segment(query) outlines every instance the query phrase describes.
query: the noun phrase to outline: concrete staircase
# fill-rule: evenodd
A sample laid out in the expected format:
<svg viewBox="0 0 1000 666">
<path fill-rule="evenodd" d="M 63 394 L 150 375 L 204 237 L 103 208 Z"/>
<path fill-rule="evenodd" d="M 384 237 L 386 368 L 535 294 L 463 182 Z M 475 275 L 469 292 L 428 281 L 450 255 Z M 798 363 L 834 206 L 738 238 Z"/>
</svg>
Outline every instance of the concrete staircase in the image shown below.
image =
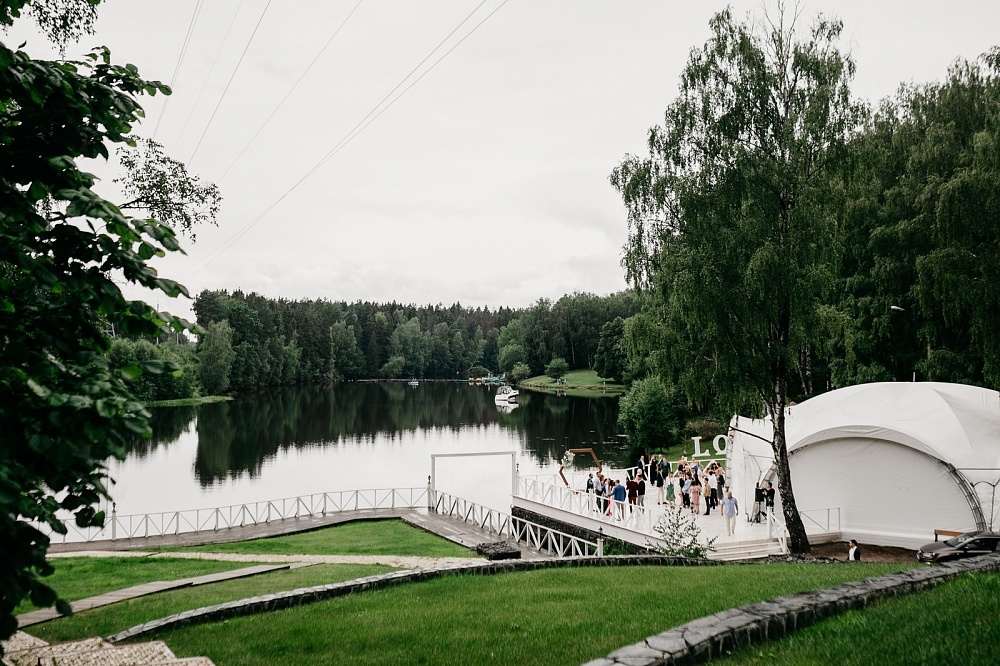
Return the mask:
<svg viewBox="0 0 1000 666">
<path fill-rule="evenodd" d="M 9 640 L 3 643 L 3 665 L 8 666 L 149 666 L 157 665 L 214 666 L 212 661 L 206 657 L 177 658 L 165 643 L 157 641 L 116 646 L 100 638 L 90 638 L 78 641 L 52 644 L 19 631 Z"/>
<path fill-rule="evenodd" d="M 776 539 L 758 539 L 735 542 L 727 542 L 721 543 L 717 541 L 715 545 L 715 551 L 708 555 L 708 559 L 720 561 L 739 561 L 765 559 L 771 554 L 783 554 Z"/>
</svg>

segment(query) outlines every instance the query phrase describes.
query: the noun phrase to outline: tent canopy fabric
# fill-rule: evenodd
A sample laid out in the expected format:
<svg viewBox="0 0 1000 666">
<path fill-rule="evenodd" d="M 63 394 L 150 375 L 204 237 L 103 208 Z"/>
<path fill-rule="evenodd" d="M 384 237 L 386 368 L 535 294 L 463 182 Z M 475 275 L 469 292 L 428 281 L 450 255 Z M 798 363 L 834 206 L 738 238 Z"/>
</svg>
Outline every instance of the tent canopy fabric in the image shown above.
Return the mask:
<svg viewBox="0 0 1000 666">
<path fill-rule="evenodd" d="M 786 409 L 786 438 L 795 501 L 801 512 L 838 509 L 842 534 L 885 545 L 918 545 L 932 539 L 934 529 L 976 529 L 978 520 L 966 492 L 971 491 L 988 527 L 1000 525 L 994 488 L 1000 480 L 1000 392 L 971 386 L 931 382 L 862 384 L 832 391 Z M 773 464 L 771 421 L 735 417 L 731 423 L 728 468 L 738 498 L 751 506 L 754 488 L 767 478 Z"/>
</svg>

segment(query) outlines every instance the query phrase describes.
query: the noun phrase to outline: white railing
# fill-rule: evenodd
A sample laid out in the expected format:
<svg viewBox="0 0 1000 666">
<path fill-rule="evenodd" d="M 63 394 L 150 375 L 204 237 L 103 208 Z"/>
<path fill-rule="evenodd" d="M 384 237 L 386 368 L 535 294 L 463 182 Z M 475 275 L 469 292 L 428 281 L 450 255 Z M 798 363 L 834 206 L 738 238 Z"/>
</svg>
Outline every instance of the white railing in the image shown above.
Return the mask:
<svg viewBox="0 0 1000 666">
<path fill-rule="evenodd" d="M 788 531 L 785 523 L 783 519 L 779 519 L 772 508 L 768 508 L 765 515 L 768 528 L 768 539 L 777 539 L 781 553 L 786 554 L 788 553 L 787 543 Z"/>
<path fill-rule="evenodd" d="M 799 513 L 804 523 L 807 531 L 811 525 L 825 532 L 840 532 L 840 507 L 834 508 L 816 509 L 800 511 Z"/>
<path fill-rule="evenodd" d="M 128 515 L 119 515 L 113 510 L 104 527 L 79 528 L 72 519 L 63 520 L 68 533 L 61 535 L 63 542 L 72 542 L 162 536 L 264 524 L 275 521 L 357 510 L 409 508 L 428 506 L 428 488 L 417 488 L 349 490 L 319 493 L 295 497 L 204 509 Z M 53 539 L 58 535 L 47 525 L 33 524 Z"/>
<path fill-rule="evenodd" d="M 527 545 L 538 550 L 545 551 L 560 557 L 575 556 L 600 556 L 603 545 L 545 527 L 440 491 L 435 491 L 434 512 L 477 525 L 482 529 Z"/>
<path fill-rule="evenodd" d="M 658 513 L 642 506 L 595 495 L 545 481 L 538 478 L 518 477 L 516 487 L 516 496 L 583 517 L 611 524 L 648 535 L 654 534 L 653 528 L 659 517 Z"/>
</svg>

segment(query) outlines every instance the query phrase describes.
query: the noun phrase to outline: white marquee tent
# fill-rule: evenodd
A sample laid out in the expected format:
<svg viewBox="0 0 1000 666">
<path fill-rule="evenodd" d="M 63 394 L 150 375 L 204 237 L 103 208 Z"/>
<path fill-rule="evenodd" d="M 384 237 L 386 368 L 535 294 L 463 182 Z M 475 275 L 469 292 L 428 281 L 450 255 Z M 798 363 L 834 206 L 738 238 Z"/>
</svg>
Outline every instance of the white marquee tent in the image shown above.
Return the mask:
<svg viewBox="0 0 1000 666">
<path fill-rule="evenodd" d="M 844 539 L 855 538 L 864 543 L 916 547 L 933 539 L 935 529 L 963 530 L 1000 528 L 1000 392 L 971 386 L 929 382 L 864 384 L 829 392 L 788 408 L 786 415 L 786 436 L 793 490 L 808 533 L 836 531 L 837 521 Z M 753 507 L 754 488 L 773 478 L 770 421 L 733 417 L 727 459 L 730 483 L 742 507 Z M 828 517 L 833 526 L 826 529 Z"/>
</svg>

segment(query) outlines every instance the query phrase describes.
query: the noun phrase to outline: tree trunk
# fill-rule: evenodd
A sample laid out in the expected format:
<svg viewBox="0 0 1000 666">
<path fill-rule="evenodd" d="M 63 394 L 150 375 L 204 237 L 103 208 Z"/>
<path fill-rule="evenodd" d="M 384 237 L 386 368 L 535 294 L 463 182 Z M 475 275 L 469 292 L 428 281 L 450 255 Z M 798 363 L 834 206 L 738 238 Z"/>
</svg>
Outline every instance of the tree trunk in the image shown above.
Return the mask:
<svg viewBox="0 0 1000 666">
<path fill-rule="evenodd" d="M 789 548 L 792 553 L 809 553 L 811 549 L 804 526 L 795 503 L 789 466 L 785 433 L 785 398 L 784 383 L 779 381 L 776 385 L 776 396 L 780 396 L 779 403 L 772 412 L 773 436 L 772 446 L 775 457 L 775 463 L 778 476 L 778 489 L 780 493 L 783 513 L 787 530 L 789 534 Z"/>
</svg>

